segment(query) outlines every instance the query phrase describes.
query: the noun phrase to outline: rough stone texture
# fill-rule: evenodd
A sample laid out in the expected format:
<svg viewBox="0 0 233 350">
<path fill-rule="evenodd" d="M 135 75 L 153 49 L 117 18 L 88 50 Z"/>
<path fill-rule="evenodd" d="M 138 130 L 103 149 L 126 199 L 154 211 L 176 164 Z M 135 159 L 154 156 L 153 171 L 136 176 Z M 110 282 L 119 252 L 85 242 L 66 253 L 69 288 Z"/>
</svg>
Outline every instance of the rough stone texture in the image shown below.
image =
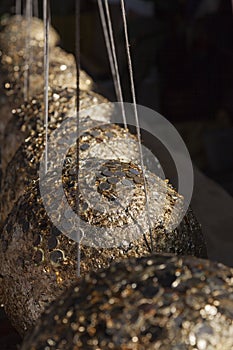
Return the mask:
<svg viewBox="0 0 233 350">
<path fill-rule="evenodd" d="M 3 303 L 7 314 L 18 331 L 22 334 L 34 324 L 47 304 L 57 298 L 70 284 L 76 280 L 77 254 L 77 243 L 63 234 L 52 224 L 45 211 L 39 191 L 39 185 L 38 180 L 28 187 L 26 192 L 17 202 L 7 219 L 1 235 L 0 248 L 0 273 L 3 279 L 4 297 Z M 80 192 L 80 217 L 90 225 L 85 245 L 81 243 L 81 274 L 107 266 L 114 260 L 130 257 L 138 257 L 148 254 L 151 249 L 151 237 L 145 221 L 145 199 L 141 171 L 134 180 L 129 190 L 124 180 L 129 179 L 127 175 L 120 176 L 120 172 L 128 173 L 129 169 L 138 170 L 138 166 L 132 163 L 118 162 L 122 171 L 117 170 L 120 182 L 116 189 L 113 184 L 110 190 L 100 189 L 100 183 L 107 182 L 101 169 L 112 161 L 102 160 L 102 167 L 94 172 L 92 166 L 96 168 L 94 163 L 83 161 L 80 172 L 79 186 L 88 191 Z M 183 221 L 180 228 L 172 232 L 167 231 L 170 221 L 176 222 L 179 218 L 179 209 L 182 204 L 182 199 L 169 185 L 152 174 L 148 172 L 146 178 L 149 197 L 150 216 L 152 224 L 152 236 L 153 246 L 156 251 L 202 256 L 206 256 L 205 244 L 199 226 L 190 212 Z M 75 182 L 72 162 L 66 161 L 63 176 L 63 184 L 68 201 L 72 209 L 76 208 L 74 199 L 77 193 L 77 186 Z M 63 231 L 73 238 L 77 232 L 77 226 L 73 227 L 69 220 L 70 208 L 59 201 L 57 208 L 51 204 L 57 217 L 67 218 L 63 224 Z M 104 239 L 95 230 L 97 226 L 104 228 L 105 240 L 115 240 L 120 237 L 120 243 L 114 248 L 102 248 L 98 247 L 98 241 Z M 52 172 L 49 176 L 50 191 L 46 200 L 47 204 L 60 189 Z M 87 173 L 96 179 L 95 186 L 86 188 L 88 182 Z M 111 206 L 113 194 L 116 202 Z M 141 224 L 142 231 L 137 230 Z M 178 203 L 177 209 L 173 206 Z"/>
<path fill-rule="evenodd" d="M 10 19 L 3 25 L 5 29 L 0 33 L 2 76 L 4 87 L 1 131 L 5 128 L 7 121 L 12 117 L 5 133 L 4 168 L 24 138 L 28 137 L 18 150 L 10 163 L 4 176 L 3 191 L 1 202 L 1 223 L 5 221 L 0 242 L 0 277 L 3 290 L 3 301 L 7 313 L 13 324 L 22 335 L 27 329 L 32 327 L 47 305 L 58 297 L 73 283 L 77 281 L 77 255 L 78 245 L 71 238 L 75 237 L 77 227 L 72 226 L 68 220 L 64 229 L 69 238 L 54 226 L 45 211 L 39 191 L 38 168 L 44 146 L 43 113 L 43 95 L 38 96 L 13 109 L 13 118 L 9 110 L 24 100 L 25 59 L 28 53 L 23 49 L 25 45 L 26 21 L 16 17 Z M 147 171 L 146 176 L 146 184 L 149 194 L 149 214 L 152 228 L 151 235 L 148 228 L 142 173 L 138 164 L 138 156 L 136 138 L 116 125 L 99 126 L 96 116 L 90 115 L 81 121 L 82 134 L 80 142 L 80 178 L 77 187 L 75 169 L 75 148 L 71 147 L 65 162 L 63 174 L 63 184 L 68 201 L 72 208 L 76 210 L 77 189 L 83 185 L 86 191 L 79 196 L 81 218 L 88 223 L 92 228 L 80 246 L 81 256 L 81 274 L 107 266 L 114 260 L 147 255 L 153 248 L 159 252 L 173 252 L 177 254 L 190 254 L 206 257 L 206 248 L 199 226 L 190 209 L 178 229 L 169 232 L 169 222 L 178 222 L 182 209 L 183 199 L 173 190 L 169 184 Z M 74 57 L 57 47 L 51 47 L 57 44 L 57 34 L 52 29 L 50 39 L 51 46 L 49 79 L 50 91 L 50 113 L 49 134 L 74 113 L 75 99 L 76 71 Z M 30 30 L 30 89 L 28 93 L 31 97 L 43 90 L 43 39 L 42 22 L 33 18 Z M 92 80 L 81 70 L 81 90 L 81 109 L 107 101 L 93 92 L 85 92 L 92 87 Z M 97 111 L 101 120 L 109 124 L 109 109 Z M 55 178 L 50 174 L 51 196 L 59 190 Z M 98 243 L 104 240 L 111 241 L 116 243 L 113 248 L 99 248 Z M 106 231 L 103 237 L 98 236 L 95 230 L 100 227 Z M 61 201 L 57 208 L 69 216 Z M 60 157 L 59 148 L 53 153 Z"/>
<path fill-rule="evenodd" d="M 1 119 L 1 132 L 3 133 L 6 125 L 11 116 L 11 110 L 20 109 L 20 105 L 24 104 L 25 96 L 25 62 L 21 66 L 17 61 L 17 57 L 18 51 L 16 51 L 11 64 L 7 61 L 8 56 L 3 55 L 1 61 L 2 76 L 3 82 L 2 81 L 3 89 L 2 88 L 1 114 L 5 117 Z M 74 56 L 67 53 L 57 46 L 53 48 L 51 48 L 49 74 L 49 85 L 51 89 L 58 89 L 62 87 L 64 89 L 68 87 L 72 88 L 76 88 L 76 66 Z M 44 84 L 43 52 L 43 48 L 42 47 L 31 60 L 30 67 L 30 72 L 28 97 L 26 96 L 27 100 L 43 92 Z M 93 86 L 93 81 L 82 69 L 80 72 L 80 90 L 89 91 Z"/>
<path fill-rule="evenodd" d="M 26 52 L 25 45 L 27 32 L 26 27 L 28 25 L 24 18 L 18 16 L 14 16 L 2 22 L 2 30 L 0 33 L 0 47 L 1 75 L 0 79 L 1 85 L 1 92 L 0 109 L 1 117 L 0 130 L 2 135 L 6 124 L 11 116 L 11 109 L 18 107 L 22 104 L 24 100 L 34 96 L 43 91 L 44 83 L 44 49 L 43 22 L 36 18 L 31 18 L 30 37 L 30 52 Z M 74 56 L 67 53 L 59 47 L 55 47 L 58 41 L 58 37 L 54 29 L 51 27 L 49 40 L 50 44 L 50 49 L 49 58 L 50 62 L 49 73 L 49 84 L 51 88 L 68 87 L 76 87 L 76 65 Z M 80 89 L 89 91 L 93 86 L 93 81 L 82 69 L 80 72 Z M 29 91 L 25 96 L 25 73 L 27 69 L 26 61 L 29 65 Z"/>
<path fill-rule="evenodd" d="M 4 175 L 6 167 L 24 140 L 30 136 L 34 137 L 40 133 L 43 133 L 44 127 L 44 93 L 40 93 L 17 108 L 13 109 L 11 117 L 5 129 L 2 144 L 2 171 Z M 70 116 L 74 116 L 76 112 L 76 88 L 59 87 L 61 88 L 50 88 L 49 93 L 49 129 L 56 129 L 64 119 Z M 98 103 L 108 103 L 108 100 L 101 96 L 91 91 L 80 91 L 80 109 L 82 110 Z"/>
<path fill-rule="evenodd" d="M 48 308 L 39 321 L 33 331 L 28 333 L 23 343 L 22 350 L 62 349 L 69 350 L 125 349 L 140 350 L 169 350 L 173 349 L 186 350 L 231 350 L 233 346 L 233 270 L 223 265 L 190 257 L 179 257 L 155 254 L 148 257 L 137 259 L 131 259 L 112 265 L 108 269 L 91 273 L 74 285 Z"/>
<path fill-rule="evenodd" d="M 1 211 L 1 223 L 3 223 L 7 215 L 12 208 L 14 203 L 20 196 L 23 192 L 26 185 L 34 178 L 36 178 L 40 160 L 44 149 L 45 133 L 42 120 L 33 118 L 29 123 L 21 126 L 30 129 L 30 135 L 19 148 L 10 162 L 4 172 L 2 180 Z M 111 106 L 105 98 L 92 92 L 81 92 L 81 107 L 84 111 L 82 118 L 82 122 L 83 127 L 93 127 L 98 120 L 109 124 L 111 112 Z M 49 124 L 48 134 L 51 134 L 51 132 L 61 125 L 62 121 L 69 118 L 75 111 L 75 103 L 74 90 L 67 89 L 67 94 L 63 90 L 61 93 L 61 98 L 53 103 L 50 107 L 52 111 L 57 107 L 63 109 L 63 101 L 68 104 L 64 105 L 65 113 L 54 113 Z M 85 114 L 85 109 L 95 106 L 95 111 L 91 114 L 91 117 Z M 76 124 L 76 120 L 74 117 L 68 126 L 70 130 L 75 130 Z M 32 129 L 36 121 L 37 123 L 37 129 Z M 124 136 L 125 140 L 129 134 L 125 134 Z M 101 106 L 99 111 L 98 107 L 99 103 Z M 55 156 L 61 157 L 61 153 Z M 32 123 L 32 127 L 30 127 L 30 123 Z M 124 153 L 128 153 L 126 149 Z M 138 147 L 135 144 L 134 148 Z M 104 108 L 102 105 L 104 102 Z"/>
<path fill-rule="evenodd" d="M 67 53 L 59 47 L 53 47 L 50 49 L 49 62 L 49 83 L 50 87 L 76 87 L 76 65 L 74 56 Z M 20 57 L 18 52 L 15 52 L 13 57 L 9 60 L 9 57 L 2 53 L 1 64 L 4 78 L 4 91 L 10 102 L 15 103 L 15 98 L 17 102 L 22 102 L 24 97 L 25 72 L 27 68 L 26 69 L 25 61 L 21 62 L 22 58 Z M 28 93 L 32 98 L 37 92 L 41 93 L 43 91 L 44 83 L 44 55 L 43 48 L 37 48 L 34 57 L 32 48 L 32 56 L 29 71 L 30 75 L 29 80 L 29 89 Z M 81 70 L 80 75 L 80 90 L 90 90 L 93 86 L 93 81 L 85 72 Z"/>
<path fill-rule="evenodd" d="M 25 46 L 26 34 L 28 31 L 28 23 L 25 17 L 19 16 L 10 16 L 12 17 L 7 17 L 2 20 L 0 24 L 1 26 L 0 40 L 1 48 L 8 54 L 14 53 L 16 49 L 22 50 Z M 34 17 L 30 19 L 30 39 L 29 46 L 32 47 L 38 46 L 43 47 L 44 45 L 44 32 L 43 21 L 38 18 Z M 49 41 L 50 47 L 57 45 L 59 41 L 59 37 L 57 33 L 54 29 L 50 27 L 50 39 Z"/>
<path fill-rule="evenodd" d="M 146 180 L 149 196 L 149 213 L 152 226 L 152 237 L 148 228 L 142 174 L 139 164 L 138 147 L 136 138 L 126 130 L 116 125 L 109 124 L 109 110 L 105 112 L 97 107 L 96 115 L 84 116 L 80 123 L 81 133 L 79 142 L 80 152 L 80 168 L 79 189 L 85 189 L 80 192 L 81 218 L 91 225 L 92 230 L 88 230 L 87 244 L 81 246 L 81 274 L 90 270 L 108 266 L 112 260 L 134 256 L 138 257 L 149 253 L 152 246 L 158 251 L 201 256 L 206 258 L 206 250 L 200 227 L 190 210 L 178 229 L 170 232 L 170 222 L 175 224 L 179 221 L 183 206 L 183 198 L 176 193 L 167 182 L 160 179 L 155 175 L 147 171 Z M 44 131 L 39 129 L 30 136 L 18 150 L 9 165 L 4 179 L 1 205 L 4 218 L 10 213 L 6 221 L 1 235 L 0 256 L 0 273 L 3 277 L 4 297 L 3 301 L 7 313 L 15 326 L 21 334 L 33 325 L 47 304 L 56 298 L 71 283 L 76 280 L 77 244 L 71 239 L 75 237 L 77 229 L 68 221 L 62 231 L 69 234 L 70 239 L 55 228 L 46 214 L 39 191 L 38 170 L 44 146 Z M 51 163 L 58 159 L 64 159 L 63 182 L 67 199 L 72 208 L 76 208 L 77 185 L 75 172 L 76 166 L 76 147 L 69 143 L 70 135 L 62 132 L 55 143 L 56 147 L 52 151 Z M 45 202 L 50 204 L 52 196 L 61 192 L 56 176 L 56 169 L 49 168 L 48 179 L 49 191 Z M 62 213 L 69 218 L 70 212 L 62 201 L 58 200 L 53 208 L 56 218 Z M 98 239 L 114 242 L 119 236 L 118 245 L 114 244 L 114 248 L 99 248 Z M 65 118 L 67 129 L 76 136 L 76 119 Z M 62 119 L 51 123 L 49 128 L 50 138 L 53 139 L 52 131 L 61 123 Z M 103 237 L 98 236 L 95 229 L 101 226 L 104 230 Z M 67 143 L 67 158 L 59 147 Z M 105 121 L 105 125 L 99 125 L 98 118 Z M 86 105 L 94 104 L 91 99 Z"/>
<path fill-rule="evenodd" d="M 11 108 L 18 105 L 23 102 L 24 86 L 24 76 L 26 57 L 25 47 L 28 24 L 24 17 L 18 16 L 12 16 L 1 21 L 0 42 L 0 51 L 1 71 L 0 82 L 1 88 L 0 111 L 1 115 L 0 130 L 0 136 L 2 135 L 4 128 L 11 115 Z M 39 73 L 43 70 L 43 48 L 44 44 L 43 31 L 43 22 L 37 18 L 31 18 L 30 39 L 30 76 L 31 85 L 29 95 L 33 96 L 37 89 L 43 85 L 43 73 Z M 58 35 L 52 27 L 50 30 L 50 48 L 53 52 L 54 47 L 58 42 Z M 59 60 L 56 56 L 52 56 L 55 61 L 55 65 L 59 65 Z M 70 56 L 64 52 L 62 56 L 63 60 L 65 56 L 70 59 Z M 62 49 L 56 48 L 57 53 L 62 54 Z"/>
</svg>

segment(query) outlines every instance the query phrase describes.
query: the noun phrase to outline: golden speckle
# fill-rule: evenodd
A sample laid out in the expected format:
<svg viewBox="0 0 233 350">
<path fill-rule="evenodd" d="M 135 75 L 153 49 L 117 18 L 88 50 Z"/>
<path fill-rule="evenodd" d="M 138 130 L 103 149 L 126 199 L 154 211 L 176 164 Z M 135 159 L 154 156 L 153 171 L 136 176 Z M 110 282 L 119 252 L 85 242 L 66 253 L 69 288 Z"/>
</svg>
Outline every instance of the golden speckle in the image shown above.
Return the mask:
<svg viewBox="0 0 233 350">
<path fill-rule="evenodd" d="M 67 68 L 68 67 L 64 64 L 60 66 L 60 70 L 63 71 L 65 71 Z"/>
</svg>

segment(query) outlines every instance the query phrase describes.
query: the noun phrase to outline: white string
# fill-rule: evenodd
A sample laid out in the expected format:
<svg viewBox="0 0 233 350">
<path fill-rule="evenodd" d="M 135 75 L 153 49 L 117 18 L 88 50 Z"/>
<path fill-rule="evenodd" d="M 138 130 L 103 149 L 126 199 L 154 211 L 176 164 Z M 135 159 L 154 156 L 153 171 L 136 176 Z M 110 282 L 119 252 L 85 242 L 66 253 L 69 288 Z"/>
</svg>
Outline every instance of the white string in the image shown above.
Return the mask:
<svg viewBox="0 0 233 350">
<path fill-rule="evenodd" d="M 75 7 L 75 47 L 76 69 L 77 74 L 76 77 L 77 84 L 76 89 L 76 106 L 77 128 L 76 153 L 77 160 L 76 169 L 76 179 L 78 185 L 79 179 L 80 149 L 80 141 L 79 137 L 80 131 L 80 63 L 81 59 L 80 38 L 81 40 L 80 32 L 81 28 L 80 23 L 80 0 L 76 0 Z M 77 237 L 76 235 L 77 241 L 77 277 L 81 277 L 81 250 L 80 245 L 84 235 L 80 228 L 80 223 L 77 229 Z M 76 213 L 80 220 L 80 202 L 79 197 L 80 191 L 78 186 L 76 192 Z"/>
<path fill-rule="evenodd" d="M 105 0 L 105 7 L 107 16 L 109 32 L 110 36 L 110 40 L 112 49 L 113 56 L 115 69 L 116 72 L 117 84 L 119 92 L 119 101 L 121 105 L 123 117 L 124 125 L 125 129 L 127 129 L 127 124 L 124 106 L 123 105 L 123 97 L 121 83 L 120 79 L 119 68 L 116 54 L 116 50 L 113 33 L 112 22 L 110 13 L 109 8 L 108 0 Z"/>
<path fill-rule="evenodd" d="M 34 0 L 33 3 L 34 7 L 33 5 L 33 11 L 34 17 L 39 17 L 39 9 L 38 0 Z"/>
<path fill-rule="evenodd" d="M 117 83 L 116 73 L 113 60 L 113 56 L 111 48 L 110 40 L 109 35 L 107 28 L 107 25 L 103 7 L 102 2 L 102 0 L 97 0 L 98 2 L 100 16 L 104 34 L 106 46 L 110 64 L 111 71 L 113 79 L 115 90 L 118 102 L 120 98 L 118 90 Z"/>
<path fill-rule="evenodd" d="M 22 7 L 21 0 L 16 0 L 15 7 L 15 14 L 17 15 L 21 15 L 22 11 Z"/>
<path fill-rule="evenodd" d="M 77 241 L 78 246 L 77 253 L 77 277 L 81 277 L 81 250 L 80 246 L 82 241 L 84 237 L 84 235 L 83 231 L 80 230 L 82 229 L 78 229 L 77 238 L 78 238 Z"/>
<path fill-rule="evenodd" d="M 134 79 L 133 72 L 132 61 L 131 57 L 129 40 L 128 35 L 127 23 L 125 5 L 124 0 L 121 0 L 122 17 L 123 19 L 124 29 L 126 48 L 129 70 L 131 87 L 131 91 L 133 100 L 134 109 L 136 125 L 138 141 L 140 160 L 143 176 L 144 188 L 146 204 L 146 207 L 148 219 L 148 223 L 150 235 L 151 245 L 151 250 L 153 251 L 152 229 L 152 226 L 149 212 L 148 195 L 146 184 L 146 178 L 144 166 L 144 165 L 141 142 L 141 134 L 139 120 L 137 107 L 136 98 Z"/>
<path fill-rule="evenodd" d="M 24 81 L 24 99 L 25 101 L 28 100 L 29 96 L 30 82 L 30 68 L 31 60 L 30 41 L 30 30 L 31 26 L 32 8 L 32 4 L 31 0 L 27 0 L 26 3 L 26 8 L 25 12 L 26 16 L 26 28 L 25 47 L 25 62 Z"/>
<path fill-rule="evenodd" d="M 118 102 L 120 102 L 122 113 L 124 126 L 126 130 L 127 128 L 127 124 L 125 111 L 123 103 L 123 97 L 121 83 L 120 79 L 119 68 L 116 53 L 116 49 L 114 40 L 112 24 L 111 17 L 109 9 L 108 0 L 105 0 L 105 7 L 107 18 L 107 22 L 106 24 L 106 20 L 102 2 L 102 0 L 98 0 L 99 9 L 102 25 L 105 38 L 106 45 L 109 58 L 110 65 L 114 83 L 117 98 Z M 108 26 L 107 28 L 107 24 L 108 22 Z"/>
<path fill-rule="evenodd" d="M 44 32 L 44 97 L 45 117 L 44 121 L 45 127 L 45 174 L 47 173 L 48 169 L 48 129 L 49 107 L 48 95 L 49 77 L 49 0 L 43 0 L 43 10 Z"/>
</svg>

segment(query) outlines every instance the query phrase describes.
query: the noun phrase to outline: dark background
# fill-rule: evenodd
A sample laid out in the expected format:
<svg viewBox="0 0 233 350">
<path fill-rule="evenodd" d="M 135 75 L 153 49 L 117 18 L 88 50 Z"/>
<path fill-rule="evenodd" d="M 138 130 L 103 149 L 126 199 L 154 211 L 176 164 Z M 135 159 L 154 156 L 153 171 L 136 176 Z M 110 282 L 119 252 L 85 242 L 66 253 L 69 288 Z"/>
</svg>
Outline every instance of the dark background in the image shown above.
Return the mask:
<svg viewBox="0 0 233 350">
<path fill-rule="evenodd" d="M 204 173 L 224 187 L 229 194 L 233 195 L 233 20 L 231 0 L 144 0 L 151 5 L 151 12 L 146 16 L 132 4 L 128 10 L 128 21 L 138 103 L 152 108 L 159 112 L 174 124 L 183 137 L 189 149 L 193 161 Z M 81 65 L 93 78 L 98 87 L 98 91 L 114 102 L 115 96 L 96 0 L 82 0 L 81 5 Z M 61 47 L 70 52 L 74 52 L 75 32 L 75 11 L 74 0 L 51 0 L 51 16 L 52 24 L 58 31 L 61 37 Z M 128 71 L 126 59 L 121 15 L 119 4 L 111 4 L 111 10 L 125 102 L 131 102 Z M 16 349 L 20 341 L 18 335 L 11 329 L 2 312 L 0 319 L 0 346 L 1 350 Z M 15 1 L 0 0 L 0 14 L 9 13 L 14 14 L 14 7 Z M 39 15 L 42 16 L 42 1 L 39 1 Z"/>
<path fill-rule="evenodd" d="M 147 17 L 137 7 L 132 0 L 125 1 L 129 3 L 128 16 L 128 21 L 138 103 L 152 108 L 159 112 L 174 124 L 183 137 L 188 147 L 194 162 L 204 173 L 219 183 L 232 195 L 233 190 L 233 18 L 231 0 L 140 0 L 151 4 L 151 10 Z M 111 100 L 116 100 L 114 92 L 105 44 L 96 0 L 81 0 L 81 65 L 93 78 L 98 86 L 98 90 Z M 75 34 L 75 0 L 51 0 L 51 15 L 52 23 L 61 35 L 61 46 L 68 51 L 74 52 Z M 125 102 L 131 102 L 127 61 L 125 51 L 122 23 L 119 1 L 115 0 L 111 6 L 111 11 Z M 15 1 L 0 1 L 0 12 L 14 12 Z M 42 17 L 42 1 L 39 0 L 39 13 Z"/>
<path fill-rule="evenodd" d="M 233 20 L 231 0 L 143 0 L 147 3 L 152 3 L 151 12 L 147 17 L 135 6 L 130 6 L 128 12 L 129 29 L 138 103 L 153 108 L 162 114 L 176 126 L 185 140 L 195 164 L 209 176 L 221 184 L 229 193 L 233 194 L 233 58 Z M 81 5 L 81 65 L 94 79 L 98 86 L 98 90 L 111 100 L 116 100 L 114 93 L 110 70 L 96 0 L 82 0 Z M 74 52 L 75 34 L 75 0 L 51 0 L 51 15 L 52 23 L 61 35 L 61 46 L 68 51 Z M 112 2 L 111 10 L 124 96 L 125 101 L 131 102 L 127 61 L 125 54 L 125 50 L 120 7 L 116 0 Z M 15 1 L 1 1 L 0 12 L 14 12 Z M 39 13 L 42 17 L 42 1 L 39 0 Z"/>
</svg>

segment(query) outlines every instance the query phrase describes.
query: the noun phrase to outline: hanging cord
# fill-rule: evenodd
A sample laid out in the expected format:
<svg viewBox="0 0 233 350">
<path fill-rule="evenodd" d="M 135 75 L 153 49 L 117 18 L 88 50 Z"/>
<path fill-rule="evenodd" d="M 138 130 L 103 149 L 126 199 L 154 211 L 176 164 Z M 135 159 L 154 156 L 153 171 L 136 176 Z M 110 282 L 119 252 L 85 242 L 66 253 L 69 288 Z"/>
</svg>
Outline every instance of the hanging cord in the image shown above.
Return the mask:
<svg viewBox="0 0 233 350">
<path fill-rule="evenodd" d="M 80 152 L 80 139 L 79 141 L 80 133 L 80 114 L 79 116 L 80 110 L 80 60 L 81 62 L 80 53 L 81 55 L 80 40 L 80 0 L 76 0 L 75 11 L 75 46 L 76 66 L 76 70 L 77 74 L 76 77 L 76 111 L 77 127 L 76 150 L 76 181 L 77 185 L 76 194 L 76 213 L 80 220 L 79 195 L 79 174 Z M 81 275 L 80 266 L 81 268 L 81 253 L 80 244 L 85 234 L 81 231 L 80 226 L 77 229 L 77 242 L 78 246 L 77 253 L 77 276 L 80 277 Z"/>
<path fill-rule="evenodd" d="M 24 99 L 26 102 L 29 98 L 30 80 L 30 71 L 31 59 L 30 40 L 31 33 L 30 32 L 31 26 L 32 8 L 32 4 L 31 0 L 27 0 L 26 3 L 26 9 L 25 13 L 26 21 L 26 29 L 25 48 L 25 62 L 24 81 Z"/>
<path fill-rule="evenodd" d="M 121 0 L 122 17 L 123 19 L 126 48 L 126 49 L 128 61 L 129 72 L 130 78 L 131 90 L 133 101 L 135 117 L 137 133 L 138 141 L 138 145 L 140 158 L 140 162 L 142 170 L 143 176 L 144 188 L 146 204 L 146 208 L 148 220 L 149 231 L 150 235 L 151 247 L 151 251 L 153 251 L 153 242 L 152 227 L 149 210 L 148 195 L 146 184 L 146 178 L 144 166 L 144 165 L 141 142 L 141 134 L 138 113 L 136 99 L 135 87 L 133 73 L 132 61 L 130 51 L 130 47 L 128 35 L 127 23 L 125 5 L 124 0 Z"/>
<path fill-rule="evenodd" d="M 16 0 L 15 5 L 15 14 L 17 15 L 21 15 L 22 11 L 22 5 L 21 0 Z"/>
<path fill-rule="evenodd" d="M 108 0 L 105 0 L 105 9 L 107 18 L 107 22 L 106 20 L 105 13 L 103 7 L 102 0 L 98 0 L 99 11 L 103 29 L 106 45 L 110 64 L 113 80 L 116 94 L 118 102 L 120 102 L 122 113 L 123 121 L 125 129 L 127 129 L 127 124 L 125 111 L 123 103 L 123 96 L 121 83 L 120 79 L 119 68 L 117 59 L 116 50 L 113 33 L 112 22 L 110 13 L 109 9 Z"/>
<path fill-rule="evenodd" d="M 117 84 L 119 92 L 119 101 L 121 105 L 122 112 L 124 125 L 125 129 L 127 129 L 127 124 L 124 106 L 123 103 L 123 99 L 122 88 L 120 79 L 119 68 L 116 54 L 116 50 L 113 33 L 112 22 L 110 13 L 109 8 L 108 0 L 105 0 L 105 6 L 107 17 L 111 45 L 114 62 L 115 70 L 116 72 Z"/>
<path fill-rule="evenodd" d="M 49 25 L 50 27 L 49 14 L 50 0 L 43 0 L 43 10 L 44 32 L 44 99 L 45 117 L 44 121 L 45 129 L 45 174 L 47 173 L 48 169 L 48 130 L 49 108 L 49 98 L 48 94 L 49 86 Z"/>
<path fill-rule="evenodd" d="M 39 7 L 38 0 L 34 0 L 33 3 L 33 13 L 34 17 L 37 17 L 38 19 L 39 15 Z"/>
<path fill-rule="evenodd" d="M 98 2 L 100 16 L 103 30 L 104 34 L 107 51 L 109 59 L 110 66 L 114 84 L 117 99 L 119 102 L 120 98 L 118 89 L 116 73 L 114 63 L 113 56 L 111 48 L 110 40 L 108 31 L 107 26 L 105 15 L 103 7 L 102 0 L 97 0 Z"/>
</svg>

